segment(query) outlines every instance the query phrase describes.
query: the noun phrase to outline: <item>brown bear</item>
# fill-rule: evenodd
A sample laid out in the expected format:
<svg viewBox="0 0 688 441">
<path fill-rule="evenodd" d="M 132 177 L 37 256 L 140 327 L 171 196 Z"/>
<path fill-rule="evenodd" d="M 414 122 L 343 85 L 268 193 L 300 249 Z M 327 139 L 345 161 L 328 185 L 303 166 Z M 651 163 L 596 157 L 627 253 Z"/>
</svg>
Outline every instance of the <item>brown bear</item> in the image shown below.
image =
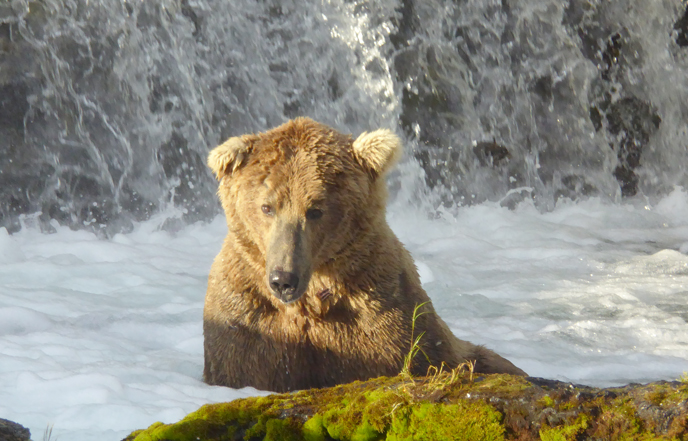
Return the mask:
<svg viewBox="0 0 688 441">
<path fill-rule="evenodd" d="M 429 366 L 439 366 L 443 361 L 452 368 L 467 360 L 475 361 L 476 372 L 526 375 L 523 371 L 490 350 L 457 339 L 434 312 L 411 257 L 389 227 L 385 219 L 386 189 L 385 176 L 403 152 L 399 138 L 387 129 L 361 134 L 356 140 L 308 118 L 297 118 L 269 131 L 231 138 L 210 152 L 207 162 L 219 181 L 219 196 L 227 218 L 228 234 L 210 272 L 204 311 L 204 380 L 210 384 L 240 388 L 246 386 L 280 392 L 333 385 L 380 376 L 398 375 L 413 338 L 419 335 L 425 356 L 419 354 L 411 365 L 413 374 L 426 375 Z M 415 306 L 425 303 L 425 313 L 417 319 L 412 337 L 412 319 Z"/>
</svg>

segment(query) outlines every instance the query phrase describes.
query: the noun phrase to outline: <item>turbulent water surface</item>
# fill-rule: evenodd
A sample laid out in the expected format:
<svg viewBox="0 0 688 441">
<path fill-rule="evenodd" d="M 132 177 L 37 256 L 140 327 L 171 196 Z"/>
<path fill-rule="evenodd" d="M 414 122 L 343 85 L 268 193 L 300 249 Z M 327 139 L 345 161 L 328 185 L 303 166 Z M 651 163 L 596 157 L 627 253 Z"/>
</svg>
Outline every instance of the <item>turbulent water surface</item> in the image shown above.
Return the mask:
<svg viewBox="0 0 688 441">
<path fill-rule="evenodd" d="M 267 129 L 296 116 L 307 115 L 353 135 L 383 126 L 394 130 L 405 140 L 406 158 L 389 179 L 392 198 L 387 219 L 416 259 L 423 282 L 439 313 L 459 337 L 493 348 L 532 375 L 599 386 L 677 378 L 688 369 L 688 161 L 688 5 L 685 1 L 527 0 L 218 1 L 13 0 L 0 3 L 0 414 L 31 428 L 35 440 L 52 423 L 57 440 L 115 440 L 156 421 L 173 422 L 203 404 L 264 392 L 206 386 L 202 382 L 202 308 L 208 270 L 227 228 L 214 195 L 216 184 L 204 164 L 208 150 L 230 136 Z"/>
<path fill-rule="evenodd" d="M 688 368 L 688 193 L 678 188 L 656 204 L 613 204 L 597 199 L 562 204 L 544 215 L 531 203 L 521 203 L 514 211 L 491 202 L 460 208 L 456 214 L 429 220 L 425 212 L 394 203 L 388 213 L 390 224 L 415 257 L 423 283 L 438 312 L 458 337 L 492 348 L 534 376 L 599 386 L 678 379 Z M 203 366 L 202 310 L 208 270 L 226 232 L 224 217 L 188 226 L 175 233 L 160 230 L 167 216 L 158 216 L 136 225 L 133 232 L 104 240 L 87 231 L 73 231 L 54 222 L 55 234 L 41 234 L 36 219 L 25 219 L 30 225 L 11 236 L 0 229 L 0 415 L 30 427 L 35 439 L 51 424 L 58 440 L 118 440 L 134 429 L 144 428 L 157 421 L 174 422 L 203 404 L 263 393 L 252 389 L 236 390 L 205 385 L 201 378 Z"/>
</svg>

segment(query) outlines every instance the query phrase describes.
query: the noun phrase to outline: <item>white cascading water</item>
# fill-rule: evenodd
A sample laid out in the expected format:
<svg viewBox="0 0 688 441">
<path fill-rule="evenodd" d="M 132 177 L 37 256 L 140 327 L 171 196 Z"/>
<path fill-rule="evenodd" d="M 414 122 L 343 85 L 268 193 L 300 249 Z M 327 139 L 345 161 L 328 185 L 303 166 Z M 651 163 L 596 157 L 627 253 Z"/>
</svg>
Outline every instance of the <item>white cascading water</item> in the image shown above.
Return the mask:
<svg viewBox="0 0 688 441">
<path fill-rule="evenodd" d="M 688 94 L 685 4 L 675 0 L 647 3 L 586 0 L 540 0 L 308 2 L 167 0 L 158 2 L 99 0 L 14 0 L 0 9 L 0 42 L 3 47 L 0 113 L 1 158 L 0 223 L 12 231 L 20 229 L 19 215 L 39 213 L 42 227 L 50 231 L 49 220 L 111 235 L 172 205 L 179 208 L 184 221 L 210 220 L 218 211 L 212 178 L 203 164 L 208 150 L 230 136 L 266 129 L 303 114 L 354 134 L 379 127 L 396 128 L 407 142 L 409 159 L 421 162 L 425 182 L 432 188 L 433 206 L 457 207 L 492 200 L 511 207 L 529 198 L 543 211 L 551 210 L 559 198 L 601 197 L 613 201 L 638 194 L 654 200 L 686 182 Z"/>
</svg>

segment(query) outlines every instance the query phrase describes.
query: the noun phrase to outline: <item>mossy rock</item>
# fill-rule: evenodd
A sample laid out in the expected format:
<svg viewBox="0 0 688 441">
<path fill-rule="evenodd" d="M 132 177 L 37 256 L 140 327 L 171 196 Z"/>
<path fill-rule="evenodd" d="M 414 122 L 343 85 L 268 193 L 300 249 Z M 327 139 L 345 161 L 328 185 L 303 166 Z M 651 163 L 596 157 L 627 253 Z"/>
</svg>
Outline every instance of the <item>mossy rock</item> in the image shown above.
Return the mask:
<svg viewBox="0 0 688 441">
<path fill-rule="evenodd" d="M 227 403 L 205 405 L 176 424 L 155 423 L 147 429 L 133 432 L 123 441 L 262 440 L 297 440 L 316 441 L 339 440 L 365 441 L 384 440 L 406 441 L 427 440 L 539 440 L 552 441 L 607 440 L 688 440 L 688 385 L 684 382 L 663 382 L 617 388 L 599 389 L 547 380 L 499 375 L 489 375 L 473 379 L 467 373 L 459 376 L 438 376 L 430 378 L 385 377 L 328 388 L 237 400 Z"/>
</svg>

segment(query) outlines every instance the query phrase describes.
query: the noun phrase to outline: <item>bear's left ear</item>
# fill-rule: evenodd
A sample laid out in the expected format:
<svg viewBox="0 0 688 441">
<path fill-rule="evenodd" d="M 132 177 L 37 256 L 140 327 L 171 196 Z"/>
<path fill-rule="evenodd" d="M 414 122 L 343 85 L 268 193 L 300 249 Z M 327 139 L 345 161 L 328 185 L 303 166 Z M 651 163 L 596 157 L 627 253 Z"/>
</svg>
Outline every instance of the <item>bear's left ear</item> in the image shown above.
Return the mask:
<svg viewBox="0 0 688 441">
<path fill-rule="evenodd" d="M 381 176 L 387 173 L 396 163 L 401 157 L 403 152 L 403 148 L 399 137 L 389 130 L 385 129 L 381 129 L 371 132 L 363 133 L 354 141 L 352 146 L 354 154 L 358 161 L 365 167 L 371 170 L 375 176 Z"/>
<path fill-rule="evenodd" d="M 207 161 L 208 165 L 215 175 L 218 180 L 221 180 L 225 175 L 233 173 L 245 160 L 252 147 L 252 140 L 250 136 L 242 136 L 240 137 L 234 137 L 230 138 L 221 145 L 210 151 Z"/>
</svg>

